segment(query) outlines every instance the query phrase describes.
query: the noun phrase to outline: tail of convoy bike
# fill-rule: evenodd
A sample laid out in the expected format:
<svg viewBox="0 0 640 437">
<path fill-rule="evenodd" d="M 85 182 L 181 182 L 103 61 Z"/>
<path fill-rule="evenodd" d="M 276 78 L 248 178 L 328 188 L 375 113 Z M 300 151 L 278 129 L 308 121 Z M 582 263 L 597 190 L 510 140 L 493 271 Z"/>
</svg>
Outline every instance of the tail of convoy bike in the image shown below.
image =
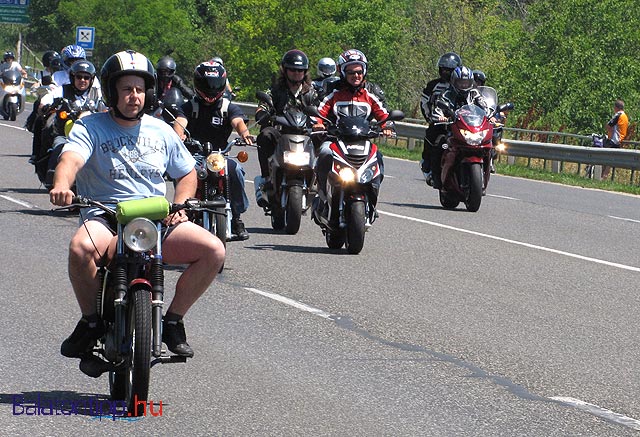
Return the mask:
<svg viewBox="0 0 640 437">
<path fill-rule="evenodd" d="M 97 345 L 84 353 L 80 362 L 80 370 L 89 376 L 97 378 L 108 371 L 110 392 L 112 399 L 126 402 L 129 415 L 134 416 L 143 414 L 148 399 L 151 367 L 159 363 L 186 362 L 186 357 L 168 354 L 162 348 L 162 320 L 164 288 L 164 270 L 162 256 L 161 221 L 171 213 L 184 209 L 197 212 L 210 209 L 210 204 L 193 199 L 183 204 L 170 205 L 163 196 L 119 202 L 114 208 L 89 199 L 77 197 L 71 205 L 60 209 L 96 207 L 106 212 L 109 218 L 117 222 L 117 246 L 109 264 L 99 268 L 100 287 L 96 302 L 97 313 L 104 325 L 104 335 L 98 340 Z"/>
<path fill-rule="evenodd" d="M 355 114 L 341 116 L 336 124 L 329 120 L 320 116 L 316 107 L 304 108 L 308 115 L 321 118 L 326 123 L 328 137 L 332 141 L 330 146 L 333 159 L 326 185 L 326 203 L 318 198 L 313 207 L 312 217 L 322 230 L 329 248 L 338 249 L 344 246 L 350 254 L 359 254 L 364 245 L 365 233 L 371 226 L 377 217 L 376 206 L 379 188 L 382 179 L 382 175 L 377 156 L 378 148 L 371 140 L 380 136 L 382 122 L 369 121 L 355 106 L 351 110 L 345 107 L 346 114 Z M 401 111 L 393 110 L 385 121 L 398 121 L 405 117 Z"/>
</svg>

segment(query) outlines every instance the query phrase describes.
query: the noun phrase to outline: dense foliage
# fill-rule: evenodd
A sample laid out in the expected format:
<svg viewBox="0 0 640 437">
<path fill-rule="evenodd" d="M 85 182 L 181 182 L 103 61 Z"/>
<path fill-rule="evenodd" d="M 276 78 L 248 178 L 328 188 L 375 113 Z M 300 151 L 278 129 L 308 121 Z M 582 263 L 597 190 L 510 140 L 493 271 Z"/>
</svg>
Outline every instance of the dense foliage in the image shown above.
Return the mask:
<svg viewBox="0 0 640 437">
<path fill-rule="evenodd" d="M 323 56 L 335 57 L 346 48 L 360 48 L 370 60 L 370 79 L 384 87 L 391 107 L 403 109 L 409 116 L 417 117 L 420 91 L 426 82 L 437 74 L 435 63 L 441 53 L 452 50 L 460 54 L 467 65 L 483 70 L 502 98 L 516 103 L 516 110 L 509 124 L 525 127 L 586 133 L 601 131 L 612 112 L 613 99 L 624 98 L 632 123 L 640 110 L 640 59 L 636 56 L 640 43 L 640 20 L 632 0 L 453 0 L 446 2 L 431 0 L 326 0 L 322 2 L 305 0 L 72 0 L 30 0 L 31 25 L 0 25 L 0 41 L 8 47 L 14 46 L 19 30 L 32 49 L 42 51 L 74 43 L 76 26 L 96 27 L 96 45 L 92 60 L 98 65 L 112 53 L 125 48 L 133 48 L 146 54 L 154 61 L 164 54 L 171 54 L 178 62 L 180 74 L 188 79 L 195 64 L 216 55 L 223 56 L 234 86 L 241 86 L 240 99 L 253 100 L 254 90 L 268 87 L 283 53 L 292 48 L 304 49 L 314 63 Z"/>
</svg>

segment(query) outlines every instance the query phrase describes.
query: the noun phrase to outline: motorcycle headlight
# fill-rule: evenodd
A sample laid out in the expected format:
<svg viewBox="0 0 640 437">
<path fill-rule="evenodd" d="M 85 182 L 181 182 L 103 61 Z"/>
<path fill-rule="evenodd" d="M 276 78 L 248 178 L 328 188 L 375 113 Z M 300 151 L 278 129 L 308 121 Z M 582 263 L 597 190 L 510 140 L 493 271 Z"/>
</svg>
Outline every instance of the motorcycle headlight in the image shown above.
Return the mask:
<svg viewBox="0 0 640 437">
<path fill-rule="evenodd" d="M 476 146 L 476 145 L 480 145 L 488 133 L 488 130 L 483 130 L 475 133 L 461 128 L 460 132 L 463 137 L 468 144 Z"/>
<path fill-rule="evenodd" d="M 146 218 L 139 217 L 132 220 L 125 226 L 123 234 L 125 243 L 127 247 L 136 252 L 147 252 L 156 246 L 158 235 L 158 231 L 155 223 L 152 221 Z"/>
<path fill-rule="evenodd" d="M 224 170 L 225 166 L 225 159 L 223 155 L 219 153 L 210 153 L 206 159 L 207 167 L 209 171 L 213 172 L 218 173 Z"/>
<path fill-rule="evenodd" d="M 285 163 L 297 166 L 303 166 L 308 164 L 310 160 L 310 152 L 304 152 L 284 151 L 284 161 Z"/>
<path fill-rule="evenodd" d="M 497 144 L 495 148 L 497 152 L 502 153 L 506 151 L 506 144 L 502 142 L 501 142 Z"/>
<path fill-rule="evenodd" d="M 342 181 L 346 183 L 350 183 L 355 181 L 357 177 L 355 170 L 349 167 L 344 167 L 339 170 L 339 176 Z"/>
</svg>

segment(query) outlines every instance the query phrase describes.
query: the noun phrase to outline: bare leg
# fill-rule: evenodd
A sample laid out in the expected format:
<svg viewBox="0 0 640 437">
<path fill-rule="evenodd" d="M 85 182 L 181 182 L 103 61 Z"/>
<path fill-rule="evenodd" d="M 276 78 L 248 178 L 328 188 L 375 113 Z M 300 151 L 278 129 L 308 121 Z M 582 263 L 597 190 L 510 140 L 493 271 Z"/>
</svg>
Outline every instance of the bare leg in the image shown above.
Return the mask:
<svg viewBox="0 0 640 437">
<path fill-rule="evenodd" d="M 175 296 L 167 311 L 183 316 L 197 300 L 207 289 L 214 279 L 224 262 L 225 256 L 225 248 L 221 241 L 203 228 L 190 222 L 185 222 L 180 224 L 168 235 L 163 244 L 163 257 L 165 262 L 169 264 L 189 264 L 188 268 L 184 271 L 177 282 Z"/>
<path fill-rule="evenodd" d="M 115 237 L 111 233 L 103 224 L 97 221 L 89 221 L 80 227 L 70 242 L 68 266 L 70 280 L 79 305 L 83 315 L 96 314 L 96 298 L 99 286 L 97 275 L 97 263 L 106 252 L 109 245 Z"/>
</svg>

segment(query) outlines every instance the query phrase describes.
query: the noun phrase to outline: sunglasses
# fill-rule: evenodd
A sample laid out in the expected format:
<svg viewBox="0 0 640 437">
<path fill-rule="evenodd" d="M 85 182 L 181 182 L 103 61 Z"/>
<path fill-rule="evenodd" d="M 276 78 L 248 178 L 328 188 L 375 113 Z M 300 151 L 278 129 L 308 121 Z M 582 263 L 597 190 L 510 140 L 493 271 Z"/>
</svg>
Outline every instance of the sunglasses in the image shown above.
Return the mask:
<svg viewBox="0 0 640 437">
<path fill-rule="evenodd" d="M 363 75 L 363 70 L 352 70 L 350 71 L 345 71 L 346 74 L 350 76 L 357 75 Z"/>
<path fill-rule="evenodd" d="M 74 75 L 75 79 L 81 80 L 85 80 L 87 81 L 91 80 L 91 76 L 87 75 Z"/>
<path fill-rule="evenodd" d="M 304 72 L 307 70 L 303 69 L 294 69 L 288 68 L 287 70 L 295 72 Z"/>
</svg>

